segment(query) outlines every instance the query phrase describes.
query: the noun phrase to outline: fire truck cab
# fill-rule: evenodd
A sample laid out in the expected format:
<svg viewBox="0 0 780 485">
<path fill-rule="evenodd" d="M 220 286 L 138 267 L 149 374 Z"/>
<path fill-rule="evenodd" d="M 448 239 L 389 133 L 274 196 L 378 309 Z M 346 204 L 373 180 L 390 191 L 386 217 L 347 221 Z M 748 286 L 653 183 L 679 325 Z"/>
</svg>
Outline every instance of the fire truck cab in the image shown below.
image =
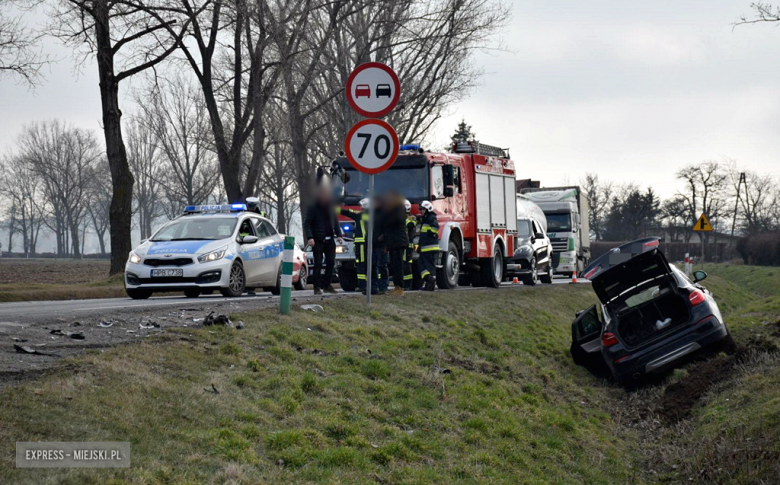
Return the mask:
<svg viewBox="0 0 780 485">
<path fill-rule="evenodd" d="M 436 153 L 423 150 L 417 145 L 403 145 L 395 162 L 387 171 L 375 175 L 375 193 L 393 190 L 403 194 L 413 205 L 413 213 L 418 214 L 418 204 L 424 200 L 432 201 L 439 223 L 440 251 L 437 256 L 437 285 L 444 290 L 463 285 L 498 287 L 504 279 L 506 259 L 513 254 L 517 231 L 515 169 L 505 150 L 476 142 L 454 143 L 451 153 Z M 354 169 L 346 158 L 341 157 L 335 160 L 349 175 L 345 188 L 344 205 L 357 209 L 360 200 L 366 196 L 369 176 Z M 344 218 L 342 224 L 349 236 L 349 223 Z"/>
</svg>

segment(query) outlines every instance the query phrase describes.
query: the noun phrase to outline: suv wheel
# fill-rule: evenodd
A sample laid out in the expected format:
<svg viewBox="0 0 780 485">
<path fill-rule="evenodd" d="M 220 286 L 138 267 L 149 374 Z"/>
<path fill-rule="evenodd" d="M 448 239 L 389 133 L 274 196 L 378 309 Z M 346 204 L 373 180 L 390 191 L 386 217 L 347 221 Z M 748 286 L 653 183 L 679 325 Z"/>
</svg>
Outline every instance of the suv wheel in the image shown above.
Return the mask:
<svg viewBox="0 0 780 485">
<path fill-rule="evenodd" d="M 237 297 L 244 293 L 246 281 L 244 270 L 242 264 L 238 261 L 233 263 L 230 271 L 229 284 L 228 288 L 221 288 L 220 291 L 223 296 L 228 297 Z"/>
<path fill-rule="evenodd" d="M 531 286 L 536 285 L 538 281 L 538 268 L 535 256 L 533 257 L 530 263 L 530 274 L 523 276 L 523 284 Z"/>
<path fill-rule="evenodd" d="M 552 265 L 548 262 L 547 268 L 545 273 L 539 276 L 540 281 L 543 283 L 548 284 L 552 284 L 554 276 L 553 271 Z"/>
</svg>

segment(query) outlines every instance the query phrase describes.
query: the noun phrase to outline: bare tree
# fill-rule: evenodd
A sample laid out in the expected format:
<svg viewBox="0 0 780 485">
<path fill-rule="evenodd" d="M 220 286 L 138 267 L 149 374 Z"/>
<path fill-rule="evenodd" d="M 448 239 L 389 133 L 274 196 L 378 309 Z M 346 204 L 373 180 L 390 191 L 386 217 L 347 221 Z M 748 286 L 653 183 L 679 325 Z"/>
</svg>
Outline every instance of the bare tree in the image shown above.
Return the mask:
<svg viewBox="0 0 780 485">
<path fill-rule="evenodd" d="M 771 4 L 763 2 L 753 2 L 750 6 L 753 11 L 752 16 L 742 15 L 734 25 L 753 24 L 766 22 L 771 23 L 780 22 L 780 6 L 774 6 Z"/>
<path fill-rule="evenodd" d="M 716 161 L 706 161 L 699 164 L 685 167 L 677 173 L 677 178 L 685 183 L 685 189 L 679 191 L 677 195 L 685 200 L 688 210 L 688 220 L 691 225 L 696 221 L 701 213 L 707 214 L 713 226 L 717 227 L 718 219 L 724 214 L 726 209 L 728 176 L 721 164 Z"/>
<path fill-rule="evenodd" d="M 104 175 L 109 172 L 108 163 L 105 159 L 101 159 L 96 165 L 94 171 L 95 174 L 90 178 L 90 184 L 87 195 L 87 203 L 86 208 L 89 215 L 92 227 L 98 240 L 100 253 L 105 255 L 108 251 L 105 237 L 109 227 L 110 208 L 111 198 L 111 184 L 109 179 Z"/>
<path fill-rule="evenodd" d="M 152 224 L 158 212 L 157 203 L 160 192 L 160 186 L 159 181 L 164 170 L 159 161 L 159 152 L 151 129 L 147 125 L 134 118 L 127 130 L 127 149 L 128 161 L 136 182 L 136 189 L 134 193 L 134 199 L 136 206 L 134 212 L 138 215 L 141 240 L 150 237 Z"/>
<path fill-rule="evenodd" d="M 85 201 L 90 179 L 94 174 L 93 168 L 102 154 L 97 141 L 91 132 L 68 125 L 55 120 L 29 124 L 25 126 L 17 141 L 21 158 L 27 166 L 42 182 L 47 199 L 57 203 L 61 213 L 56 213 L 55 217 L 62 218 L 67 225 L 73 256 L 81 258 L 79 228 L 85 213 Z"/>
<path fill-rule="evenodd" d="M 24 253 L 29 256 L 35 256 L 38 237 L 45 220 L 43 206 L 39 201 L 44 198 L 41 180 L 20 155 L 7 156 L 0 165 L 2 169 L 2 176 L 0 176 L 0 191 L 11 201 L 7 215 L 10 220 L 9 251 L 12 247 L 12 236 L 15 231 L 22 234 L 22 248 Z"/>
<path fill-rule="evenodd" d="M 661 206 L 661 219 L 672 242 L 677 242 L 682 238 L 685 242 L 689 242 L 692 234 L 689 226 L 690 222 L 689 218 L 690 210 L 686 200 L 682 197 L 678 196 L 671 199 L 667 199 Z"/>
<path fill-rule="evenodd" d="M 170 203 L 175 205 L 175 212 L 180 211 L 182 205 L 200 204 L 208 199 L 219 179 L 219 172 L 214 153 L 208 113 L 200 89 L 183 76 L 176 76 L 171 81 L 158 77 L 144 94 L 137 96 L 137 101 L 141 107 L 142 115 L 139 119 L 150 131 L 160 152 L 160 160 L 164 163 L 157 180 Z"/>
<path fill-rule="evenodd" d="M 13 76 L 30 86 L 36 86 L 42 79 L 41 68 L 50 61 L 47 57 L 41 56 L 37 46 L 39 40 L 42 34 L 35 32 L 23 24 L 21 15 L 14 15 L 11 11 L 11 2 L 7 0 L 0 0 L 0 78 L 6 75 Z"/>
<path fill-rule="evenodd" d="M 173 29 L 178 20 L 171 17 L 166 0 L 67 0 L 54 2 L 52 14 L 53 24 L 50 31 L 71 45 L 85 49 L 85 56 L 95 56 L 97 61 L 102 109 L 102 118 L 107 157 L 111 174 L 113 192 L 110 210 L 110 231 L 112 252 L 110 274 L 115 274 L 123 271 L 127 255 L 132 248 L 131 238 L 133 189 L 134 179 L 129 165 L 121 128 L 122 112 L 119 105 L 119 88 L 122 81 L 157 65 L 169 56 L 179 45 L 189 26 L 189 22 L 185 21 L 178 24 L 178 30 Z"/>
<path fill-rule="evenodd" d="M 590 200 L 590 219 L 589 223 L 591 231 L 596 240 L 602 240 L 605 227 L 605 220 L 610 208 L 610 204 L 613 199 L 614 184 L 610 181 L 604 182 L 600 181 L 597 174 L 586 173 L 585 179 L 581 180 L 580 184 Z"/>
</svg>

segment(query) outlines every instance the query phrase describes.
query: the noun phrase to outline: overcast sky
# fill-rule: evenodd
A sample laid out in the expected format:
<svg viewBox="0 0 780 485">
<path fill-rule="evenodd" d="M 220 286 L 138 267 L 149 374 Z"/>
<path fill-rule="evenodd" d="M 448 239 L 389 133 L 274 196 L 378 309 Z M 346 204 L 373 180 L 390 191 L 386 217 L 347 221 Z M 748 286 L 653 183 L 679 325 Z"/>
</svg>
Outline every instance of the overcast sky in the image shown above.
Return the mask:
<svg viewBox="0 0 780 485">
<path fill-rule="evenodd" d="M 710 159 L 733 158 L 746 168 L 780 176 L 780 30 L 768 24 L 732 26 L 741 14 L 750 14 L 749 0 L 722 0 L 566 1 L 512 1 L 513 19 L 502 35 L 507 51 L 479 54 L 475 60 L 487 74 L 472 96 L 451 108 L 450 115 L 438 124 L 437 146 L 443 145 L 461 117 L 471 124 L 481 142 L 510 148 L 521 178 L 534 178 L 549 186 L 566 182 L 575 183 L 588 171 L 616 181 L 651 185 L 663 196 L 672 195 L 676 189 L 675 172 L 684 165 Z M 70 52 L 51 39 L 45 43 L 45 50 L 63 59 L 48 72 L 45 84 L 32 92 L 5 79 L 0 86 L 0 152 L 7 150 L 24 122 L 56 117 L 69 120 L 83 127 L 99 129 L 100 110 L 95 64 L 84 65 L 81 74 L 76 74 Z"/>
</svg>

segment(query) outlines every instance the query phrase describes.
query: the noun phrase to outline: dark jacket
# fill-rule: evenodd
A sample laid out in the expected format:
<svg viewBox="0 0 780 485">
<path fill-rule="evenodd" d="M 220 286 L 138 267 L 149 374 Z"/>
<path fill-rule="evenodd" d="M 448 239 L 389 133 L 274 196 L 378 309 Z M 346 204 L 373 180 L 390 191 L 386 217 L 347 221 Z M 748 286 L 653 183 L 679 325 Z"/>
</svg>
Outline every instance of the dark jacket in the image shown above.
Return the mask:
<svg viewBox="0 0 780 485">
<path fill-rule="evenodd" d="M 406 221 L 406 212 L 403 204 L 399 204 L 394 207 L 388 207 L 385 211 L 382 230 L 384 237 L 384 245 L 389 249 L 403 249 L 408 248 L 409 242 Z"/>
<path fill-rule="evenodd" d="M 409 242 L 409 248 L 413 248 L 413 243 L 417 228 L 417 219 L 411 215 L 407 215 L 406 225 L 408 238 Z"/>
<path fill-rule="evenodd" d="M 303 223 L 303 227 L 306 239 L 312 239 L 316 241 L 323 241 L 328 237 L 332 238 L 341 237 L 342 233 L 337 219 L 335 206 L 323 206 L 318 203 L 313 203 L 307 210 Z M 330 227 L 330 231 L 328 231 L 327 227 Z"/>
<path fill-rule="evenodd" d="M 421 252 L 438 251 L 439 240 L 438 229 L 439 231 L 439 226 L 436 214 L 431 211 L 427 211 L 421 220 L 419 246 Z"/>
</svg>

